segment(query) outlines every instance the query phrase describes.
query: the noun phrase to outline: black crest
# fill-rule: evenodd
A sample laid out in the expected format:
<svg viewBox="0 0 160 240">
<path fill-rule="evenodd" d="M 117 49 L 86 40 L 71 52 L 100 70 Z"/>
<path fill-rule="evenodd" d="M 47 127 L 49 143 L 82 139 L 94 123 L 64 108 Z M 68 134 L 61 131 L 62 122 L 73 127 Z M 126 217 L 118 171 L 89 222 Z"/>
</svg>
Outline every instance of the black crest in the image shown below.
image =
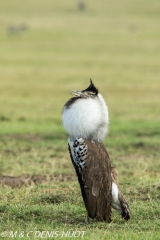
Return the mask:
<svg viewBox="0 0 160 240">
<path fill-rule="evenodd" d="M 92 81 L 92 79 L 90 79 L 90 84 L 88 88 L 84 90 L 83 91 L 83 92 L 86 91 L 92 92 L 97 95 L 98 94 L 98 90 L 95 86 Z"/>
<path fill-rule="evenodd" d="M 92 81 L 92 79 L 90 79 L 90 84 L 88 88 L 87 89 L 80 91 L 83 92 L 87 92 L 85 91 L 92 92 L 95 94 L 94 96 L 98 94 L 98 90 L 95 86 Z M 75 96 L 77 97 L 73 97 L 69 99 L 66 103 L 64 107 L 69 108 L 73 105 L 71 104 L 73 104 L 79 99 L 81 99 L 81 96 Z"/>
</svg>

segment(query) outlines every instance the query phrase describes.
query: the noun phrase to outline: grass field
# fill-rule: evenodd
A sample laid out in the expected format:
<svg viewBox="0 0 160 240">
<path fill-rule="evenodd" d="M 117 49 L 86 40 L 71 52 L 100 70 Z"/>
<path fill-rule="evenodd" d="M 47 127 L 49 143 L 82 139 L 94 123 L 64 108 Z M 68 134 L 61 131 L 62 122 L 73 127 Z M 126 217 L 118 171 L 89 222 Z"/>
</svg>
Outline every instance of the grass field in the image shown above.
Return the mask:
<svg viewBox="0 0 160 240">
<path fill-rule="evenodd" d="M 24 0 L 7 1 L 1 0 L 0 17 L 0 158 L 0 239 L 36 239 L 88 239 L 127 240 L 156 240 L 160 239 L 160 134 L 160 17 L 159 13 L 160 5 L 160 0 L 100 1 L 88 0 L 83 11 L 78 10 L 78 1 L 52 1 Z M 69 93 L 71 89 L 85 89 L 89 84 L 90 76 L 106 100 L 109 108 L 110 118 L 110 132 L 104 143 L 110 155 L 112 165 L 117 167 L 121 187 L 130 205 L 131 211 L 131 220 L 125 223 L 116 211 L 112 211 L 112 220 L 111 224 L 99 223 L 84 224 L 85 210 L 77 180 L 67 150 L 67 135 L 64 130 L 61 121 L 61 114 L 63 106 L 70 96 Z M 22 25 L 27 26 L 24 31 L 10 31 Z"/>
</svg>

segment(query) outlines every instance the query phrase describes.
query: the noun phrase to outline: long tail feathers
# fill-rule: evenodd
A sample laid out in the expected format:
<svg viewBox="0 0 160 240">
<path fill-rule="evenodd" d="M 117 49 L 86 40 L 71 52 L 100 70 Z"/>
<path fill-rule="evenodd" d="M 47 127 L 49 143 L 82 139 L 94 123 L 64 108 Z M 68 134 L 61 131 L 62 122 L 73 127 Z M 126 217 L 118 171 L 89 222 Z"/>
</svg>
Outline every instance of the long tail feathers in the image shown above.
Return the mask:
<svg viewBox="0 0 160 240">
<path fill-rule="evenodd" d="M 124 218 L 127 222 L 130 218 L 130 211 L 128 203 L 127 203 L 122 194 L 123 193 L 119 193 L 119 196 L 118 196 L 120 203 L 122 212 L 121 213 L 122 218 Z"/>
<path fill-rule="evenodd" d="M 113 166 L 111 170 L 112 180 L 112 207 L 120 212 L 123 219 L 124 218 L 127 222 L 130 218 L 130 209 L 128 204 L 123 195 L 120 191 L 117 180 L 117 173 L 115 168 Z"/>
</svg>

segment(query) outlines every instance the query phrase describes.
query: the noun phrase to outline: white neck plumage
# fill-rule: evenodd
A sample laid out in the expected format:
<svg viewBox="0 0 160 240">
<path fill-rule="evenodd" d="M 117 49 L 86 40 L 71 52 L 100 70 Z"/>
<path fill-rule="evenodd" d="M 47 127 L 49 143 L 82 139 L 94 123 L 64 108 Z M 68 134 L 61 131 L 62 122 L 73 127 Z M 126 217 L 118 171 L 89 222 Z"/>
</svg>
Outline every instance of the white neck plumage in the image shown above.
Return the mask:
<svg viewBox="0 0 160 240">
<path fill-rule="evenodd" d="M 84 98 L 78 98 L 71 102 L 71 104 L 67 104 L 65 105 L 63 110 L 62 117 L 64 127 L 69 135 L 69 136 L 73 138 L 80 137 L 94 141 L 102 142 L 105 137 L 108 131 L 109 119 L 107 106 L 101 94 L 98 94 L 98 95 L 94 97 Z"/>
</svg>

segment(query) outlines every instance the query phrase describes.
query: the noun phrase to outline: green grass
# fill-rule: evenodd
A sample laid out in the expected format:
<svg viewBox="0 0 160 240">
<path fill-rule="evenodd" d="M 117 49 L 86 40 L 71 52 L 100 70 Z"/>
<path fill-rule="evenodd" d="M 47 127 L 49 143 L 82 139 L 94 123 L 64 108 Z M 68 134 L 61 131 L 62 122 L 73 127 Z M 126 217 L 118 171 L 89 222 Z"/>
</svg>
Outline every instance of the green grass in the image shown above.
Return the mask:
<svg viewBox="0 0 160 240">
<path fill-rule="evenodd" d="M 50 239 L 69 239 L 69 235 L 84 231 L 84 236 L 80 235 L 78 239 L 140 240 L 159 240 L 160 218 L 159 208 L 160 194 L 160 165 L 159 161 L 160 133 L 160 112 L 159 108 L 160 70 L 159 66 L 160 58 L 160 19 L 159 12 L 160 4 L 158 0 L 103 1 L 87 0 L 85 11 L 78 11 L 78 1 L 52 1 L 24 0 L 6 1 L 2 0 L 0 10 L 0 152 L 0 238 L 29 239 L 41 238 L 48 239 L 51 233 Z M 110 118 L 110 132 L 104 143 L 110 155 L 112 165 L 117 167 L 120 186 L 129 203 L 131 210 L 131 218 L 130 222 L 124 222 L 116 211 L 112 211 L 112 220 L 111 224 L 99 223 L 84 224 L 85 210 L 77 180 L 67 150 L 67 135 L 62 127 L 61 114 L 63 106 L 69 97 L 70 89 L 84 89 L 88 86 L 90 76 L 108 103 Z M 19 34 L 8 34 L 8 28 L 12 25 L 16 26 L 21 24 L 26 24 L 27 30 Z M 13 176 L 13 179 L 8 178 L 4 180 L 2 176 Z M 62 236 L 63 232 L 67 235 Z"/>
</svg>

